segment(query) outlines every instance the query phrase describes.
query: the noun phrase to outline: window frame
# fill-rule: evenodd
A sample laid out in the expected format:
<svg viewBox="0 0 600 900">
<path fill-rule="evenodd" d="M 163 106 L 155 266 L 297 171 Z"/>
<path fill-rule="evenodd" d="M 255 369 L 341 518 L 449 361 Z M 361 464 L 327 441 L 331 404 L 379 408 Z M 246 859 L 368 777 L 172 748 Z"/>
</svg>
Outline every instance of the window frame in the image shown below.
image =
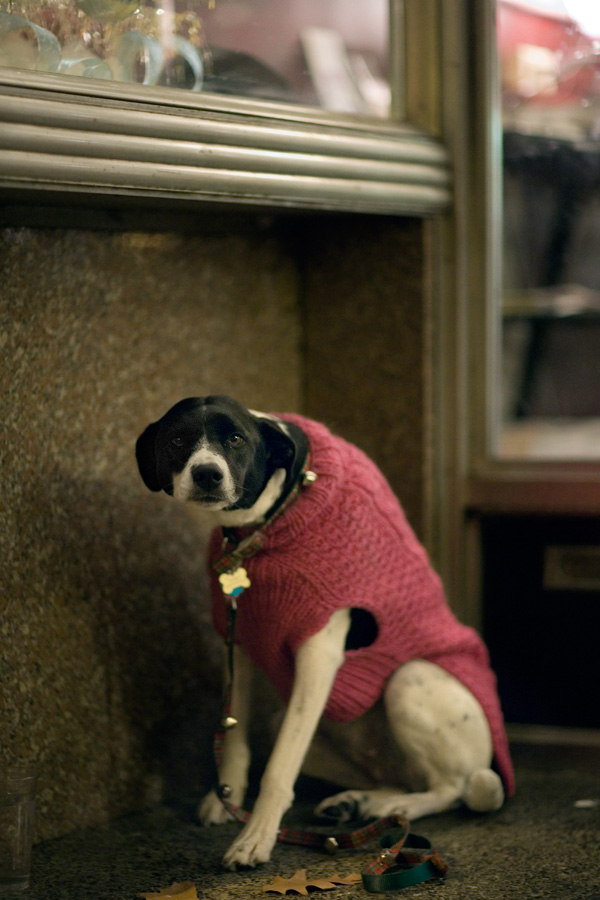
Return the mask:
<svg viewBox="0 0 600 900">
<path fill-rule="evenodd" d="M 57 195 L 74 203 L 111 204 L 159 203 L 174 208 L 195 208 L 202 203 L 253 207 L 308 209 L 431 216 L 448 209 L 451 202 L 451 179 L 448 153 L 440 138 L 440 106 L 441 51 L 438 39 L 441 13 L 439 0 L 421 0 L 417 3 L 390 0 L 390 76 L 394 101 L 390 121 L 346 115 L 305 107 L 172 89 L 115 83 L 0 67 L 0 198 L 11 200 L 55 203 Z"/>
</svg>

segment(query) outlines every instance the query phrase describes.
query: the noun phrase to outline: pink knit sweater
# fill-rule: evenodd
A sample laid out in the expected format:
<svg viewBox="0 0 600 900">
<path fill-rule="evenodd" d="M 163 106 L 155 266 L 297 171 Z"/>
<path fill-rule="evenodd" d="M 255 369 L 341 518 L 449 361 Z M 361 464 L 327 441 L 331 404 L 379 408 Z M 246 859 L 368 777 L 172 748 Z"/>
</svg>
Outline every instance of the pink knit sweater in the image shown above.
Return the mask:
<svg viewBox="0 0 600 900">
<path fill-rule="evenodd" d="M 280 415 L 282 419 L 297 424 L 309 438 L 317 481 L 301 491 L 293 505 L 267 530 L 265 547 L 245 563 L 252 585 L 239 598 L 235 637 L 256 664 L 270 679 L 285 702 L 289 699 L 293 681 L 295 652 L 304 641 L 324 627 L 334 610 L 347 607 L 361 608 L 373 614 L 379 630 L 371 646 L 346 651 L 344 665 L 339 669 L 324 715 L 335 721 L 351 721 L 369 709 L 380 697 L 389 677 L 398 666 L 417 657 L 440 665 L 466 685 L 483 707 L 491 728 L 496 764 L 509 796 L 514 790 L 513 774 L 496 686 L 485 646 L 476 632 L 458 622 L 447 604 L 439 578 L 431 568 L 425 552 L 412 531 L 391 488 L 373 462 L 359 449 L 330 433 L 325 426 L 296 415 Z M 215 574 L 211 566 L 214 626 L 224 637 L 226 629 L 226 604 Z M 220 557 L 222 536 L 219 529 L 211 541 L 210 562 Z"/>
</svg>

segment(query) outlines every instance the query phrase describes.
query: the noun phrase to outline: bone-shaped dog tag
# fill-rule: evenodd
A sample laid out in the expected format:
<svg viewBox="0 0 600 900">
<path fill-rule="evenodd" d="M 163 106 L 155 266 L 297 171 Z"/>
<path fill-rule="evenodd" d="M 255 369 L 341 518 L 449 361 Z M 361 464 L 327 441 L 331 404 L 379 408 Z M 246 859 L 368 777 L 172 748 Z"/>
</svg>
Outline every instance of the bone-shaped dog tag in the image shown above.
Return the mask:
<svg viewBox="0 0 600 900">
<path fill-rule="evenodd" d="M 219 575 L 219 581 L 224 594 L 231 597 L 238 597 L 246 588 L 250 587 L 251 583 L 247 572 L 244 567 L 240 566 L 232 572 L 226 572 Z"/>
</svg>

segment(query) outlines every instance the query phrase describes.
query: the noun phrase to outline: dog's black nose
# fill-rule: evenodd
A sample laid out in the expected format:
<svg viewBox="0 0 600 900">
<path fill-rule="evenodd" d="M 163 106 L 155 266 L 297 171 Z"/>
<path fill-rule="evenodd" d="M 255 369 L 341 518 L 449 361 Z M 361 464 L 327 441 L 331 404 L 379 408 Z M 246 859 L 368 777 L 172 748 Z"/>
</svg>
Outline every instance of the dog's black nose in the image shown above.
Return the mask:
<svg viewBox="0 0 600 900">
<path fill-rule="evenodd" d="M 197 486 L 206 491 L 212 490 L 221 484 L 224 476 L 222 470 L 217 466 L 213 464 L 205 464 L 194 467 L 192 471 L 192 478 Z"/>
</svg>

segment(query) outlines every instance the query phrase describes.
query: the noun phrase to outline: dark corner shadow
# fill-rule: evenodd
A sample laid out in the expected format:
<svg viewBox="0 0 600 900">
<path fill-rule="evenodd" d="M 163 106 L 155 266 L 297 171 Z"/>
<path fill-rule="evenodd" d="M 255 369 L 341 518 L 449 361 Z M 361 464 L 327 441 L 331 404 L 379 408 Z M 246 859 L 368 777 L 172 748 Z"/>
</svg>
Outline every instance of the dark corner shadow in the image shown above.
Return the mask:
<svg viewBox="0 0 600 900">
<path fill-rule="evenodd" d="M 100 478 L 74 478 L 63 469 L 52 473 L 50 492 L 40 492 L 31 487 L 25 501 L 31 510 L 32 534 L 23 541 L 44 539 L 48 545 L 38 577 L 53 585 L 52 593 L 87 630 L 91 627 L 99 663 L 106 680 L 107 713 L 111 725 L 107 736 L 117 768 L 121 762 L 120 790 L 133 800 L 141 798 L 150 776 L 158 776 L 162 784 L 162 800 L 184 808 L 202 795 L 213 782 L 212 732 L 219 713 L 221 666 L 220 647 L 212 629 L 205 577 L 205 553 L 203 536 L 191 531 L 185 513 L 155 502 L 157 498 Z M 132 749 L 135 760 L 125 758 Z M 114 797 L 117 807 L 123 798 Z"/>
</svg>

